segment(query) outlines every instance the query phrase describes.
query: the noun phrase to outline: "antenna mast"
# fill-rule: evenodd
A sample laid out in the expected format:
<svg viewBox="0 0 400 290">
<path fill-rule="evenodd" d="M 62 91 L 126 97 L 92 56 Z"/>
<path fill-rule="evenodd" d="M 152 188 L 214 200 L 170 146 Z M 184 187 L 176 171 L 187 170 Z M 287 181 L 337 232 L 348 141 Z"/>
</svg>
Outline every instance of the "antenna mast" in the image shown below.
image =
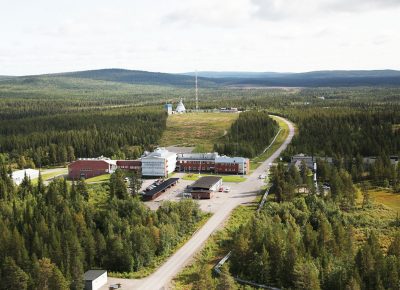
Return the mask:
<svg viewBox="0 0 400 290">
<path fill-rule="evenodd" d="M 197 69 L 195 72 L 195 90 L 196 106 L 196 112 L 198 112 L 198 84 L 197 73 Z"/>
</svg>

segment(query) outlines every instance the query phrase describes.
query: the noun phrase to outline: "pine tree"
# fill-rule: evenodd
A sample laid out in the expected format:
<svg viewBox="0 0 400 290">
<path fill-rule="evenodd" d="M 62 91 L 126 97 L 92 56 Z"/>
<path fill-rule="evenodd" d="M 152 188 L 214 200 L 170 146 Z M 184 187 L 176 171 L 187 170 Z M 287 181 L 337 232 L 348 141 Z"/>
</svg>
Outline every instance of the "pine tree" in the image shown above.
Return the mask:
<svg viewBox="0 0 400 290">
<path fill-rule="evenodd" d="M 2 265 L 0 265 L 1 276 L 1 284 L 0 289 L 11 289 L 26 290 L 28 287 L 29 276 L 19 267 L 16 264 L 14 260 L 10 257 L 6 257 Z"/>
<path fill-rule="evenodd" d="M 231 275 L 228 268 L 227 264 L 224 264 L 221 268 L 221 272 L 217 289 L 226 290 L 232 290 L 237 289 L 234 278 Z"/>
<path fill-rule="evenodd" d="M 117 169 L 111 176 L 109 181 L 110 187 L 110 195 L 111 197 L 115 197 L 119 199 L 125 199 L 128 197 L 128 193 L 127 188 L 125 181 L 125 177 L 122 171 L 123 170 Z"/>
<path fill-rule="evenodd" d="M 320 288 L 320 282 L 318 277 L 319 273 L 317 268 L 314 264 L 313 262 L 306 261 L 304 262 L 297 262 L 294 268 L 294 273 L 295 277 L 294 282 L 293 280 L 296 289 L 313 290 L 319 290 Z"/>
<path fill-rule="evenodd" d="M 200 268 L 197 274 L 197 278 L 193 286 L 193 289 L 198 290 L 211 289 L 209 290 L 215 289 L 214 282 L 211 275 L 211 271 L 208 266 L 206 262 L 207 261 L 202 261 L 200 267 Z"/>
</svg>

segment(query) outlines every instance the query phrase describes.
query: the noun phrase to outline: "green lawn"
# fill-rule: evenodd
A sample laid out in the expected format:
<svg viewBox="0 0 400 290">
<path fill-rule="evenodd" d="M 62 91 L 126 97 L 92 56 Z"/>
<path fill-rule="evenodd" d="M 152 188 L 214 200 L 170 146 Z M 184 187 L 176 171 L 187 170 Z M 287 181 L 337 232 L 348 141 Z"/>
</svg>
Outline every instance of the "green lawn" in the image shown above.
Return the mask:
<svg viewBox="0 0 400 290">
<path fill-rule="evenodd" d="M 182 179 L 185 180 L 195 181 L 199 179 L 200 177 L 209 176 L 216 176 L 221 177 L 223 182 L 232 182 L 237 183 L 242 182 L 246 180 L 246 178 L 240 175 L 222 175 L 206 174 L 202 174 L 200 175 L 196 173 L 188 173 L 187 175 L 186 173 Z"/>
<path fill-rule="evenodd" d="M 103 175 L 97 176 L 92 178 L 86 179 L 86 182 L 89 183 L 95 183 L 95 182 L 97 183 L 109 181 L 111 174 L 105 174 Z"/>
<path fill-rule="evenodd" d="M 261 163 L 271 156 L 273 152 L 275 152 L 283 143 L 286 139 L 289 134 L 289 126 L 283 121 L 274 116 L 271 115 L 271 119 L 272 118 L 277 121 L 278 124 L 281 129 L 281 130 L 278 136 L 272 146 L 262 154 L 254 158 L 250 161 L 250 166 L 251 170 L 253 170 L 259 167 Z M 266 144 L 266 148 L 268 145 L 270 144 Z"/>
<path fill-rule="evenodd" d="M 68 168 L 64 167 L 62 168 L 58 168 L 57 170 L 47 173 L 46 174 L 46 169 L 43 169 L 41 173 L 42 179 L 44 181 L 50 180 L 51 179 L 57 176 L 64 175 L 68 174 Z M 35 186 L 36 185 L 38 180 L 37 178 L 32 180 L 32 182 Z"/>
<path fill-rule="evenodd" d="M 195 147 L 195 152 L 212 152 L 215 141 L 222 136 L 229 130 L 232 123 L 238 118 L 239 114 L 221 113 L 188 113 L 182 114 L 170 115 L 167 120 L 167 128 L 163 134 L 160 143 L 161 146 L 169 146 L 174 145 L 186 147 Z"/>
<path fill-rule="evenodd" d="M 57 176 L 62 175 L 68 174 L 68 168 L 61 168 L 58 170 L 50 173 L 46 173 L 42 174 L 42 179 L 44 180 L 48 180 Z"/>
</svg>

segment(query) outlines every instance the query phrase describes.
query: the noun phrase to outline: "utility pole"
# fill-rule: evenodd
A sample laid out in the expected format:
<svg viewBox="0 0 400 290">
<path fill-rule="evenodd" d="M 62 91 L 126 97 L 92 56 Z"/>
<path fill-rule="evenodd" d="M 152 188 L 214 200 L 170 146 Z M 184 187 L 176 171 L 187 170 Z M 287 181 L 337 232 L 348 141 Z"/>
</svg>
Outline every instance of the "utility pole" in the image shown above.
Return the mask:
<svg viewBox="0 0 400 290">
<path fill-rule="evenodd" d="M 195 72 L 195 90 L 196 106 L 196 112 L 198 112 L 198 82 L 197 73 L 197 69 Z"/>
</svg>

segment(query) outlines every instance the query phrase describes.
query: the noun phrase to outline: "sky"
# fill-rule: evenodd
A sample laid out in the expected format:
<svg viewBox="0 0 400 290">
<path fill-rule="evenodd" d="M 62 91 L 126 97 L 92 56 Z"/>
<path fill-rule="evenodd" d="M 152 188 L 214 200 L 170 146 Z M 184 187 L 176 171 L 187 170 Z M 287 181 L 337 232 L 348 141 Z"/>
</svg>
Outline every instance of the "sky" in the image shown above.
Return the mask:
<svg viewBox="0 0 400 290">
<path fill-rule="evenodd" d="M 400 69 L 400 0 L 178 0 L 67 0 L 0 0 L 0 75 L 26 75 L 106 68 L 119 68 L 177 73 L 191 71 L 257 71 L 300 72 L 317 70 L 356 69 Z"/>
</svg>

